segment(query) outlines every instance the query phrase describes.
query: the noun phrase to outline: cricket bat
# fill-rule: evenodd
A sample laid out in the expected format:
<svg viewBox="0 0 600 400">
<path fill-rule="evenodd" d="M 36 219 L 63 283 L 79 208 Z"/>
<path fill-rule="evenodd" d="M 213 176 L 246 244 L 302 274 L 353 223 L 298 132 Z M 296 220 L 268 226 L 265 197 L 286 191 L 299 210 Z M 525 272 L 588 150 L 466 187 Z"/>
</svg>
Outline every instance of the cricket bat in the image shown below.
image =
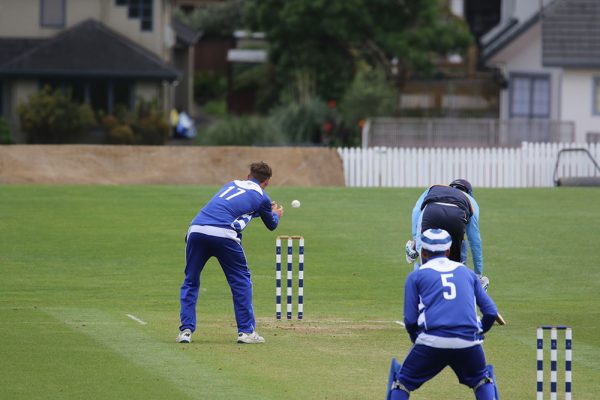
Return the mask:
<svg viewBox="0 0 600 400">
<path fill-rule="evenodd" d="M 506 322 L 500 313 L 498 313 L 496 318 L 496 322 L 500 325 L 506 325 Z"/>
</svg>

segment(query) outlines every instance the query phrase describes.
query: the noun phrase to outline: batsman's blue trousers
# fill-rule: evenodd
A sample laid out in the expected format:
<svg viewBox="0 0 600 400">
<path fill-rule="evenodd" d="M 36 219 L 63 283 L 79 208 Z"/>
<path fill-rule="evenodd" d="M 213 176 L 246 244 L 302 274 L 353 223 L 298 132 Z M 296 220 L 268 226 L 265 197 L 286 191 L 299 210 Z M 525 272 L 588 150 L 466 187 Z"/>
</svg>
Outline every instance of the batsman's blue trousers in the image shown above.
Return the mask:
<svg viewBox="0 0 600 400">
<path fill-rule="evenodd" d="M 243 249 L 240 243 L 232 239 L 213 236 L 194 232 L 189 234 L 186 245 L 186 264 L 184 281 L 181 287 L 180 296 L 181 310 L 180 315 L 181 323 L 180 330 L 189 329 L 196 331 L 196 306 L 200 285 L 200 275 L 207 261 L 212 257 L 217 258 L 224 272 L 232 293 L 235 315 L 239 332 L 253 332 L 255 328 L 255 321 L 252 300 L 252 284 L 251 275 Z"/>
<path fill-rule="evenodd" d="M 400 370 L 398 373 L 397 378 L 409 391 L 413 391 L 442 371 L 446 366 L 450 366 L 458 377 L 460 383 L 473 388 L 483 379 L 488 378 L 488 371 L 482 346 L 478 345 L 461 349 L 451 349 L 435 348 L 423 345 L 414 345 L 404 361 Z"/>
</svg>

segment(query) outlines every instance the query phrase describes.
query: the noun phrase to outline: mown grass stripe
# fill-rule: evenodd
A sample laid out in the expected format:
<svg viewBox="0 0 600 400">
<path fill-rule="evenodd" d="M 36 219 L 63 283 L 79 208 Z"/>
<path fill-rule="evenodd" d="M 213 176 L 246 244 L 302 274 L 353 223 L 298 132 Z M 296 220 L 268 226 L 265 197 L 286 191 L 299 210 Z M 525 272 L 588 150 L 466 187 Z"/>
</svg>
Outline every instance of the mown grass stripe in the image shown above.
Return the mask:
<svg viewBox="0 0 600 400">
<path fill-rule="evenodd" d="M 107 312 L 96 309 L 68 308 L 44 308 L 43 311 L 77 331 L 91 337 L 97 342 L 142 368 L 169 381 L 191 398 L 209 398 L 213 400 L 239 398 L 260 400 L 266 397 L 253 393 L 235 384 L 235 377 L 229 376 L 226 371 L 216 371 L 182 351 L 182 345 L 176 344 L 174 338 L 172 344 L 157 340 L 138 326 L 133 326 Z"/>
</svg>

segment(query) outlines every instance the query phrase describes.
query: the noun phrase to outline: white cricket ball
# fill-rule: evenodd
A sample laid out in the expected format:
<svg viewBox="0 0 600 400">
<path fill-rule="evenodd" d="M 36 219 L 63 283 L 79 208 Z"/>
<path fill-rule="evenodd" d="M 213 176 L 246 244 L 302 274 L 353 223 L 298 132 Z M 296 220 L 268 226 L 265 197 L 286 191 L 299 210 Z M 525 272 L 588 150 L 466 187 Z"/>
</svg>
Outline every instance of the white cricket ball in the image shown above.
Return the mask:
<svg viewBox="0 0 600 400">
<path fill-rule="evenodd" d="M 291 203 L 292 207 L 295 208 L 299 208 L 301 204 L 299 200 L 293 200 Z"/>
</svg>

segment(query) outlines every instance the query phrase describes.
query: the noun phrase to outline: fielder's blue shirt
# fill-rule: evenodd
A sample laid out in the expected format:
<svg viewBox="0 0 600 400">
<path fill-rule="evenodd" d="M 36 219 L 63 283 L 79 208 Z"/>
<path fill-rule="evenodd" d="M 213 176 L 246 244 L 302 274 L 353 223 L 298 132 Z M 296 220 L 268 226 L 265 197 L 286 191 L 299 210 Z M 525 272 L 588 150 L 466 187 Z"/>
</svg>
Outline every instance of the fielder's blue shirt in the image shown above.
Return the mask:
<svg viewBox="0 0 600 400">
<path fill-rule="evenodd" d="M 257 180 L 252 179 L 244 181 L 235 180 L 224 185 L 216 194 L 200 211 L 192 221 L 191 225 L 206 225 L 235 230 L 239 237 L 244 229 L 253 218 L 259 216 L 265 225 L 270 230 L 274 230 L 277 226 L 279 222 L 279 218 L 277 214 L 272 211 L 271 201 L 268 195 L 261 187 Z"/>
<path fill-rule="evenodd" d="M 482 342 L 483 338 L 482 334 L 490 328 L 497 314 L 497 308 L 493 301 L 482 287 L 476 274 L 465 266 L 442 256 L 431 259 L 416 270 L 409 274 L 405 286 L 404 315 L 405 326 L 415 343 L 441 348 L 465 348 Z M 481 310 L 488 326 L 483 326 L 478 316 L 477 307 Z"/>
</svg>

